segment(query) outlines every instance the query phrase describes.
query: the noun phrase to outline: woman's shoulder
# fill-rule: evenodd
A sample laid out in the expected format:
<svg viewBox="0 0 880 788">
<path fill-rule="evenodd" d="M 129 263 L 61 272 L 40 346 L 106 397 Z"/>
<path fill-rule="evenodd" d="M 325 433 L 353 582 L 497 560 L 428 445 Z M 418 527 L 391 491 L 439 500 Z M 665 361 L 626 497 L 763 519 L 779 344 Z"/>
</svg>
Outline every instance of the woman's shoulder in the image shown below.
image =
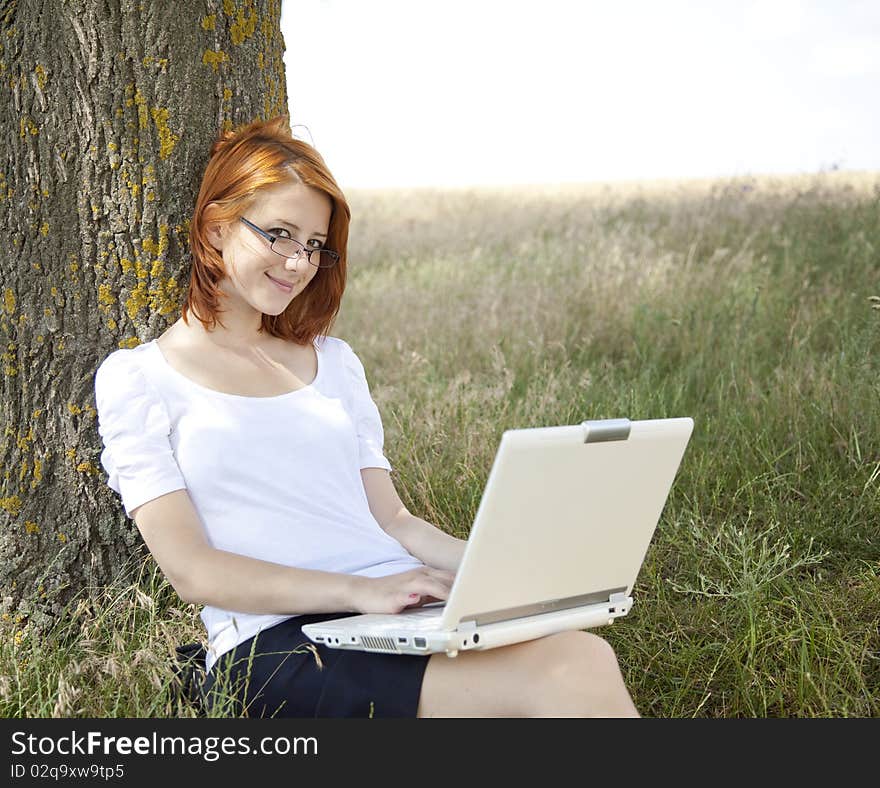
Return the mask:
<svg viewBox="0 0 880 788">
<path fill-rule="evenodd" d="M 341 337 L 328 335 L 316 339 L 316 343 L 322 352 L 331 354 L 342 361 L 342 365 L 348 367 L 351 363 L 353 358 L 357 357 L 350 343 Z"/>
<path fill-rule="evenodd" d="M 150 348 L 144 344 L 131 348 L 119 348 L 108 355 L 97 369 L 94 378 L 94 387 L 96 407 L 99 415 L 99 423 L 142 424 L 146 414 L 155 410 L 157 406 L 164 408 L 161 398 L 145 370 L 145 361 Z"/>
<path fill-rule="evenodd" d="M 149 350 L 148 345 L 151 343 L 143 343 L 134 347 L 125 347 L 116 349 L 107 355 L 99 365 L 96 371 L 96 378 L 100 376 L 130 374 L 140 371 Z"/>
</svg>

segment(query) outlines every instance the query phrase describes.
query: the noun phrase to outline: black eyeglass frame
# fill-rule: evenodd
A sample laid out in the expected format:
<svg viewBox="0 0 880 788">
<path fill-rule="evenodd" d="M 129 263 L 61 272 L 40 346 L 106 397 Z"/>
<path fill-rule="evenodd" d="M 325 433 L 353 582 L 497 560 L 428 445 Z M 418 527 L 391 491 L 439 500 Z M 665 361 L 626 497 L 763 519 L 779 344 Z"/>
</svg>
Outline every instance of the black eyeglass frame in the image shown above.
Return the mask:
<svg viewBox="0 0 880 788">
<path fill-rule="evenodd" d="M 314 251 L 328 256 L 331 261 L 329 265 L 317 265 L 314 267 L 323 268 L 330 268 L 338 262 L 339 258 L 339 254 L 331 250 L 322 247 L 321 249 L 311 249 L 305 246 L 295 239 L 291 238 L 283 238 L 273 235 L 259 227 L 245 218 L 240 216 L 240 221 L 263 237 L 270 241 L 270 247 L 273 252 L 287 259 L 297 259 L 305 252 L 308 264 L 316 265 L 311 261 L 311 256 Z M 276 240 L 292 241 L 302 248 L 296 257 L 290 257 L 279 252 L 273 247 Z"/>
</svg>

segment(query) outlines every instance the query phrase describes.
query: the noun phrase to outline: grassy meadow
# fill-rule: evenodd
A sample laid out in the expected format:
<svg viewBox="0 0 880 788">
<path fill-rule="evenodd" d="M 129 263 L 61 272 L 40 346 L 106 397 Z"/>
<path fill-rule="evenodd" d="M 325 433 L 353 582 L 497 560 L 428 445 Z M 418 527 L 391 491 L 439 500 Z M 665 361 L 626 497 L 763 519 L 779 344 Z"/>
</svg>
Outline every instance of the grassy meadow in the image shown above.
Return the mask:
<svg viewBox="0 0 880 788">
<path fill-rule="evenodd" d="M 347 339 L 362 360 L 383 419 L 386 451 L 400 495 L 413 513 L 466 538 L 502 432 L 509 428 L 572 423 L 587 419 L 693 417 L 695 429 L 635 588 L 632 613 L 599 632 L 614 645 L 636 705 L 645 717 L 807 717 L 880 716 L 880 174 L 834 172 L 800 177 L 444 191 L 353 192 L 349 284 L 333 334 Z M 181 603 L 150 558 L 139 557 L 140 581 L 128 587 L 91 590 L 76 601 L 51 634 L 38 637 L 13 619 L 0 622 L 0 706 L 3 716 L 127 717 L 195 716 L 196 710 L 179 697 L 171 668 L 175 645 L 204 637 L 197 606 Z"/>
</svg>

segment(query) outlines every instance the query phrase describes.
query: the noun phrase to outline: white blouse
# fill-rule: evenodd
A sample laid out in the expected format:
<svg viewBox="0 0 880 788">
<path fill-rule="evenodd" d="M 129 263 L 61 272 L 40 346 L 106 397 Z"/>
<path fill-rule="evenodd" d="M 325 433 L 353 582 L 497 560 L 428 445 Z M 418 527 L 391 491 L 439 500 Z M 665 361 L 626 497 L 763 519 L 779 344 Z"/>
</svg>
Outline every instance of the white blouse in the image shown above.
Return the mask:
<svg viewBox="0 0 880 788">
<path fill-rule="evenodd" d="M 369 467 L 392 468 L 383 453 L 384 435 L 379 411 L 371 397 L 363 366 L 347 342 L 334 336 L 315 339 L 319 370 L 313 383 L 279 396 L 253 397 L 223 393 L 200 385 L 169 365 L 155 340 L 130 349 L 115 350 L 102 363 L 94 376 L 99 432 L 105 447 L 99 460 L 108 474 L 107 484 L 120 495 L 127 515 L 147 501 L 179 489 L 186 489 L 202 521 L 210 544 L 215 548 L 294 567 L 377 577 L 407 571 L 424 565 L 381 528 L 370 511 L 359 469 Z M 209 671 L 219 656 L 262 630 L 294 615 L 244 613 L 205 606 L 201 613 L 209 643 L 206 667 Z"/>
</svg>

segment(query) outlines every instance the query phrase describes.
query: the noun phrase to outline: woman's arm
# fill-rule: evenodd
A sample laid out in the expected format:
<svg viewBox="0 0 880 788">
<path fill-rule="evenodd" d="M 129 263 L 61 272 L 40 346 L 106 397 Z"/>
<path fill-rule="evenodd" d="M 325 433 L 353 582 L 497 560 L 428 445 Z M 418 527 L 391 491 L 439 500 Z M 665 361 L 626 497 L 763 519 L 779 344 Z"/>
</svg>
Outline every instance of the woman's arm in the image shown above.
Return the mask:
<svg viewBox="0 0 880 788">
<path fill-rule="evenodd" d="M 397 493 L 388 471 L 382 468 L 362 468 L 361 473 L 370 509 L 379 525 L 390 535 L 402 544 L 407 551 L 428 566 L 456 572 L 461 561 L 466 542 L 450 535 L 426 521 L 411 514 L 403 504 Z"/>
<path fill-rule="evenodd" d="M 180 489 L 155 498 L 133 510 L 132 514 L 148 548 L 174 589 L 184 601 L 245 613 L 264 614 L 291 614 L 337 612 L 376 613 L 395 613 L 425 598 L 446 599 L 453 576 L 436 568 L 422 567 L 395 575 L 374 578 L 348 574 L 296 568 L 216 549 L 208 541 L 198 515 L 186 490 Z"/>
<path fill-rule="evenodd" d="M 407 551 L 429 566 L 456 572 L 461 562 L 465 547 L 466 541 L 452 536 L 424 520 L 415 516 L 405 510 L 383 526 L 386 532 L 401 543 Z"/>
</svg>

